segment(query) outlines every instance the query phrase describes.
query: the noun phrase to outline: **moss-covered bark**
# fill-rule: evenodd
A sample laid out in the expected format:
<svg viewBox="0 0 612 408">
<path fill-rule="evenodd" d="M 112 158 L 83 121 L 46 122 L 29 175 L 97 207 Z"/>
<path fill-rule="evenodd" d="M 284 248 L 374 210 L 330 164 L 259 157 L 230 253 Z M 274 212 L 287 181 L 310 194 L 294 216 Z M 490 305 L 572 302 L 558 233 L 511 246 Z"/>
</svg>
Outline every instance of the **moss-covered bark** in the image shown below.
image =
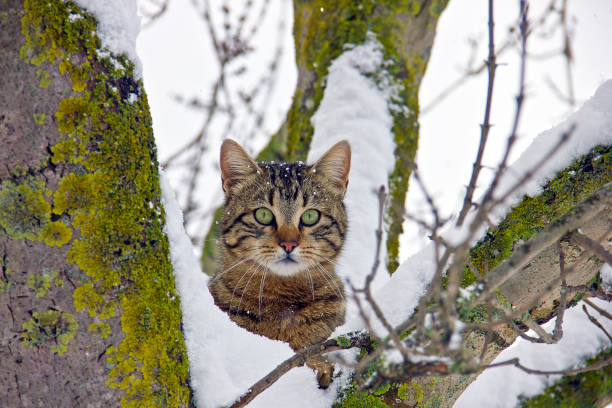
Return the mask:
<svg viewBox="0 0 612 408">
<path fill-rule="evenodd" d="M 0 3 L 0 71 L 4 80 L 0 94 L 0 207 L 1 304 L 0 319 L 7 323 L 1 331 L 0 366 L 1 406 L 174 406 L 189 406 L 188 365 L 181 329 L 181 313 L 168 252 L 168 241 L 162 231 L 164 215 L 160 199 L 157 161 L 146 94 L 130 60 L 101 50 L 94 18 L 71 2 L 30 0 Z"/>
</svg>

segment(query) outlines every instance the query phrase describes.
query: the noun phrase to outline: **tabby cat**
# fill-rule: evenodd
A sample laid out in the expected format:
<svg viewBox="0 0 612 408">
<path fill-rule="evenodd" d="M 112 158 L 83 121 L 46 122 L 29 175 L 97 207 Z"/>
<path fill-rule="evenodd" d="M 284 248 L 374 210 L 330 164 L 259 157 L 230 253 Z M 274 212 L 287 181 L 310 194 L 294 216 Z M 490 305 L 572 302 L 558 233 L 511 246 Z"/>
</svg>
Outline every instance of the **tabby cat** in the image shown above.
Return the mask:
<svg viewBox="0 0 612 408">
<path fill-rule="evenodd" d="M 328 338 L 334 329 L 344 322 L 345 303 L 343 283 L 334 272 L 334 266 L 342 248 L 347 228 L 347 215 L 342 201 L 346 191 L 350 166 L 350 146 L 345 140 L 337 143 L 311 167 L 302 163 L 255 163 L 235 141 L 226 140 L 221 147 L 220 163 L 225 201 L 223 215 L 220 221 L 220 245 L 222 256 L 222 267 L 210 281 L 209 288 L 217 306 L 227 313 L 238 325 L 254 333 L 287 342 L 295 351 Z M 305 363 L 317 371 L 317 378 L 322 389 L 329 385 L 334 367 L 321 358 L 311 358 Z"/>
</svg>

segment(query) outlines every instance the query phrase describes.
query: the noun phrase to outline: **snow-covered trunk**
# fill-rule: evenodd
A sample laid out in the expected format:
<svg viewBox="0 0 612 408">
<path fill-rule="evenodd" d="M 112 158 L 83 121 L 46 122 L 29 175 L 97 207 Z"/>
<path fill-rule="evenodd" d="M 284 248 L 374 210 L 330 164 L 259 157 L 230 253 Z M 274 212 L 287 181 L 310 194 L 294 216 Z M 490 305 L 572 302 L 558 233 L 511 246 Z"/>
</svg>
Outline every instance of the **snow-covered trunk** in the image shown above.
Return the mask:
<svg viewBox="0 0 612 408">
<path fill-rule="evenodd" d="M 179 407 L 189 405 L 188 364 L 181 329 L 181 312 L 169 258 L 167 237 L 163 234 L 164 214 L 161 204 L 157 161 L 148 105 L 134 51 L 134 40 L 139 28 L 135 2 L 97 2 L 77 1 L 81 6 L 59 0 L 9 0 L 0 4 L 0 89 L 0 323 L 0 406 L 115 406 Z"/>
</svg>

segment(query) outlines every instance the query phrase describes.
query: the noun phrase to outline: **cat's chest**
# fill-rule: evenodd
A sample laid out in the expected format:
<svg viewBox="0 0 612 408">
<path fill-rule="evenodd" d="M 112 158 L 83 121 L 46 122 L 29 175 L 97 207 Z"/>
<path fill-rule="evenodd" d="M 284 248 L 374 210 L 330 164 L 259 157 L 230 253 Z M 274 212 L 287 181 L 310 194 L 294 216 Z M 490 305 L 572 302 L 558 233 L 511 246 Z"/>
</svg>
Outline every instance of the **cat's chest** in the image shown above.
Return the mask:
<svg viewBox="0 0 612 408">
<path fill-rule="evenodd" d="M 298 312 L 297 307 L 293 306 L 288 306 L 290 307 L 285 307 L 281 309 L 275 313 L 280 324 L 281 328 L 290 328 L 295 325 L 296 319 Z"/>
</svg>

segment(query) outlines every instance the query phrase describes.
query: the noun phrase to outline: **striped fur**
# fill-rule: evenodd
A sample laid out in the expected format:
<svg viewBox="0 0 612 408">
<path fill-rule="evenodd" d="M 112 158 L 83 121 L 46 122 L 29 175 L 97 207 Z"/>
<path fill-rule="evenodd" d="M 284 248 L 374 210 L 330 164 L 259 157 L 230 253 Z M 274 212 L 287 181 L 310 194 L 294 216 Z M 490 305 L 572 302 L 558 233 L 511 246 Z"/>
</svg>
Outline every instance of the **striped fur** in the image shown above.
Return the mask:
<svg viewBox="0 0 612 408">
<path fill-rule="evenodd" d="M 222 149 L 221 162 L 223 185 L 226 195 L 223 215 L 220 221 L 220 244 L 223 257 L 221 267 L 208 285 L 217 306 L 227 313 L 234 322 L 250 331 L 270 338 L 287 342 L 296 350 L 326 339 L 336 327 L 344 322 L 345 301 L 343 284 L 334 271 L 334 266 L 342 248 L 347 229 L 347 217 L 342 201 L 348 180 L 348 168 L 350 164 L 350 149 L 345 141 L 333 146 L 318 162 L 311 166 L 300 163 L 255 163 L 234 141 L 226 141 Z M 255 211 L 260 208 L 269 209 L 275 217 L 269 225 L 262 225 L 255 216 Z M 312 208 L 320 214 L 318 222 L 311 226 L 303 225 L 302 214 Z M 295 247 L 289 254 L 281 244 L 285 241 L 295 243 Z"/>
</svg>

